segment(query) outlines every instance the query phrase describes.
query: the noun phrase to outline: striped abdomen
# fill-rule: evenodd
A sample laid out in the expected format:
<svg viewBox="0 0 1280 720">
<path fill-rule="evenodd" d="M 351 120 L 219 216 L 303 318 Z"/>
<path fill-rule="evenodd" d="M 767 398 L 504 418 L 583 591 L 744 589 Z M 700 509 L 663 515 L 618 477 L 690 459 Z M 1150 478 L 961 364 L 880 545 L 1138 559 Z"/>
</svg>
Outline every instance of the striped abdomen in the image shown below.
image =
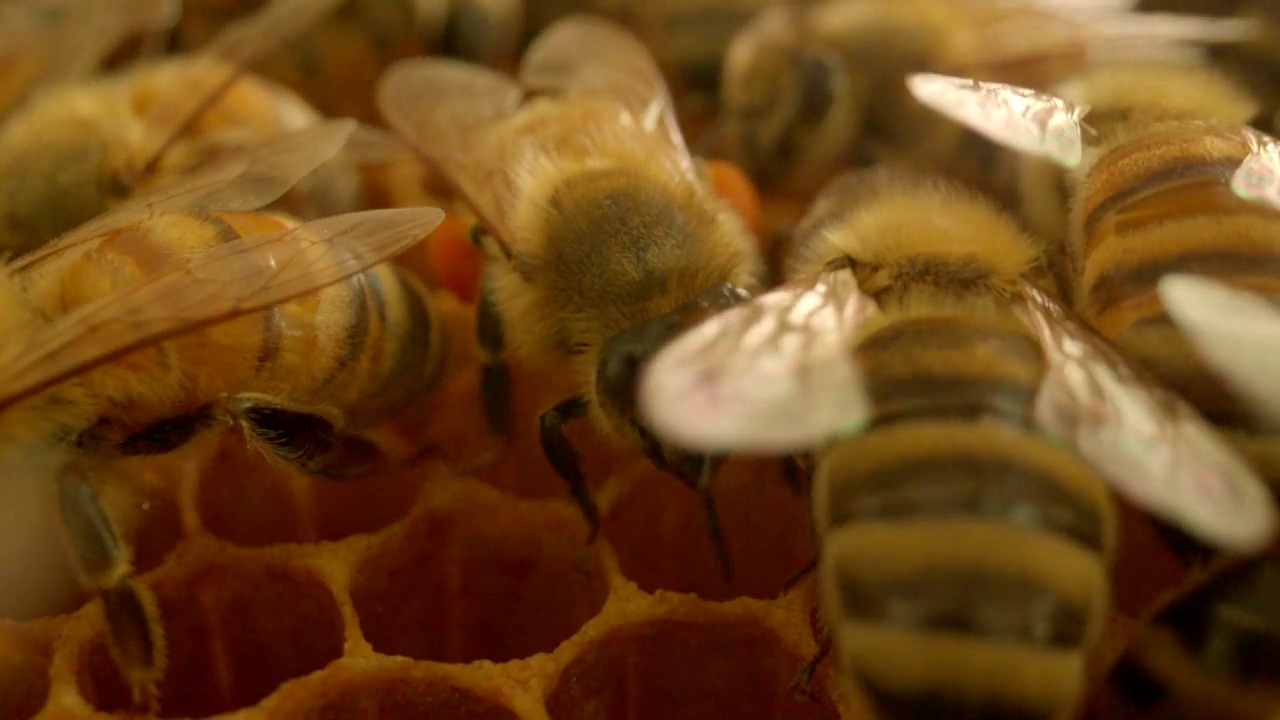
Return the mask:
<svg viewBox="0 0 1280 720">
<path fill-rule="evenodd" d="M 1032 430 L 1031 405 L 1044 368 L 1038 344 L 1012 318 L 941 316 L 899 319 L 866 338 L 857 349 L 877 411 L 870 430 L 829 450 L 820 458 L 815 487 L 815 516 L 824 538 L 822 553 L 823 608 L 838 654 L 888 718 L 1050 718 L 1064 715 L 1077 703 L 1085 683 L 1085 652 L 1099 634 L 1109 606 L 1108 561 L 1116 538 L 1114 511 L 1107 489 L 1088 465 Z"/>
<path fill-rule="evenodd" d="M 1117 145 L 1096 161 L 1082 182 L 1072 217 L 1072 249 L 1077 270 L 1076 305 L 1085 318 L 1141 365 L 1194 404 L 1207 418 L 1233 432 L 1230 436 L 1269 479 L 1280 479 L 1280 443 L 1267 437 L 1251 436 L 1255 427 L 1249 412 L 1204 365 L 1168 316 L 1157 294 L 1157 282 L 1165 273 L 1184 272 L 1205 275 L 1280 299 L 1280 214 L 1263 205 L 1237 198 L 1229 186 L 1230 177 L 1250 149 L 1236 130 L 1216 132 L 1199 123 L 1168 126 Z"/>
<path fill-rule="evenodd" d="M 400 268 L 383 263 L 343 281 L 270 308 L 174 338 L 132 354 L 94 374 L 98 392 L 111 400 L 96 434 L 131 454 L 150 454 L 174 449 L 209 422 L 213 405 L 228 396 L 254 395 L 302 409 L 316 408 L 340 414 L 344 428 L 355 430 L 375 426 L 422 398 L 436 384 L 442 365 L 444 339 L 426 290 Z M 276 232 L 294 226 L 293 221 L 262 213 L 219 213 L 215 215 L 164 215 L 105 237 L 94 251 L 76 260 L 61 277 L 60 292 L 64 312 L 121 284 L 136 282 L 157 270 L 175 254 L 197 252 L 256 233 Z"/>
</svg>

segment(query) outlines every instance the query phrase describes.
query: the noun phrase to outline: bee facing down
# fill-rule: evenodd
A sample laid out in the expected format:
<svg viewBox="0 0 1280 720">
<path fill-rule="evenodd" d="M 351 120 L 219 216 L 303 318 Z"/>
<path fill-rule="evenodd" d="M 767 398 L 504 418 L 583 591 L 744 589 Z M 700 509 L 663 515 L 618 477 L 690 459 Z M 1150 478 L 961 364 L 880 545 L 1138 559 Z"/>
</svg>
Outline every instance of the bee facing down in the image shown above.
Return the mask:
<svg viewBox="0 0 1280 720">
<path fill-rule="evenodd" d="M 1084 75 L 1069 88 L 1072 96 L 1092 100 L 1092 107 L 1024 88 L 926 74 L 912 79 L 914 91 L 924 102 L 1017 151 L 1056 163 L 1066 170 L 1062 187 L 1068 200 L 1061 273 L 1073 305 L 1090 324 L 1168 386 L 1182 394 L 1239 446 L 1273 485 L 1280 482 L 1280 438 L 1258 426 L 1254 414 L 1225 388 L 1174 324 L 1159 296 L 1157 282 L 1168 273 L 1201 274 L 1273 297 L 1279 292 L 1280 229 L 1279 156 L 1274 141 L 1241 123 L 1250 106 L 1237 90 L 1218 93 L 1217 98 L 1236 98 L 1233 108 L 1204 108 L 1203 81 L 1178 82 L 1180 75 L 1157 68 L 1123 68 Z"/>
<path fill-rule="evenodd" d="M 887 717 L 1062 718 L 1078 703 L 1085 684 L 1085 655 L 1102 631 L 1109 606 L 1108 565 L 1116 543 L 1116 515 L 1106 488 L 1228 550 L 1251 551 L 1271 540 L 1277 516 L 1259 479 L 1187 404 L 1138 373 L 1111 347 L 1024 277 L 1038 256 L 1038 244 L 988 201 L 959 187 L 882 168 L 840 177 L 820 196 L 788 255 L 784 285 L 694 326 L 660 350 L 642 374 L 640 412 L 660 438 L 701 452 L 778 454 L 817 449 L 813 504 L 820 549 L 821 609 L 842 666 L 869 690 Z"/>
<path fill-rule="evenodd" d="M 713 461 L 686 455 L 657 443 L 634 413 L 636 374 L 656 348 L 694 319 L 742 300 L 757 284 L 762 268 L 752 238 L 733 212 L 701 183 L 676 123 L 666 85 L 652 58 L 636 38 L 612 22 L 576 15 L 552 25 L 528 48 L 516 79 L 472 65 L 438 58 L 398 62 L 380 81 L 377 100 L 390 125 L 410 140 L 456 187 L 484 226 L 490 263 L 478 312 L 479 342 L 496 358 L 505 345 L 530 364 L 564 363 L 571 367 L 581 390 L 543 413 L 540 420 L 540 440 L 550 463 L 570 484 L 596 535 L 599 521 L 575 452 L 563 433 L 564 423 L 587 415 L 619 441 L 644 449 L 656 465 L 708 494 Z M 485 408 L 499 432 L 506 432 L 508 405 L 505 364 L 495 359 L 486 369 L 482 390 Z"/>
<path fill-rule="evenodd" d="M 337 153 L 355 126 L 349 121 L 323 124 L 206 168 L 202 173 L 140 197 L 49 245 L 41 256 L 5 266 L 0 282 L 5 347 L 0 350 L 0 455 L 48 449 L 55 459 L 27 466 L 52 468 L 73 561 L 86 585 L 102 593 L 113 653 L 139 704 L 152 704 L 164 657 L 161 624 L 144 592 L 130 581 L 130 552 L 98 498 L 100 488 L 121 480 L 110 471 L 117 457 L 164 454 L 185 444 L 199 432 L 225 424 L 237 425 L 251 443 L 303 471 L 327 477 L 357 477 L 400 457 L 405 449 L 382 440 L 379 424 L 423 399 L 441 374 L 442 345 L 427 291 L 383 262 L 424 237 L 443 217 L 435 208 L 351 213 L 308 222 L 248 210 L 276 199 L 295 179 Z"/>
<path fill-rule="evenodd" d="M 183 175 L 224 152 L 254 145 L 320 121 L 320 115 L 283 87 L 243 74 L 246 66 L 315 22 L 343 0 L 275 0 L 254 15 L 228 28 L 199 52 L 187 57 L 165 58 L 96 79 L 57 85 L 32 97 L 0 127 L 0 251 L 21 255 L 101 214 L 158 178 Z M 353 209 L 358 188 L 353 170 L 345 173 L 333 164 L 306 181 L 307 191 L 293 195 L 296 213 L 315 216 Z M 66 53 L 82 51 L 72 46 Z"/>
</svg>

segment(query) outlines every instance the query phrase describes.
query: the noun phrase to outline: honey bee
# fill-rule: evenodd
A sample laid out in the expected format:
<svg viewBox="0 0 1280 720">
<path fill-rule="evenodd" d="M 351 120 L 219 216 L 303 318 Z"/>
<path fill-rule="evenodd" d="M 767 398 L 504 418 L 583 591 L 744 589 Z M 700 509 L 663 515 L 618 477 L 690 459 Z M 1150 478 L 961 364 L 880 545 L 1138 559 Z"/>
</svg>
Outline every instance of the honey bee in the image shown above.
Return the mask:
<svg viewBox="0 0 1280 720">
<path fill-rule="evenodd" d="M 0 67 L 5 71 L 0 83 L 0 119 L 4 116 L 34 89 L 85 77 L 98 68 L 128 40 L 159 35 L 173 26 L 179 14 L 178 0 L 124 0 L 114 3 L 102 3 L 95 0 L 22 0 L 0 5 Z"/>
<path fill-rule="evenodd" d="M 515 66 L 523 40 L 525 0 L 349 0 L 283 51 L 263 60 L 257 72 L 289 87 L 326 115 L 355 117 L 365 123 L 379 120 L 369 90 L 389 63 L 405 58 L 438 53 L 505 69 Z M 174 35 L 175 49 L 196 48 L 218 32 L 224 24 L 263 5 L 264 0 L 186 0 L 186 9 Z"/>
<path fill-rule="evenodd" d="M 249 63 L 310 25 L 343 0 L 275 0 L 260 12 L 228 28 L 202 51 L 190 57 L 164 59 L 92 81 L 55 86 L 30 98 L 0 129 L 0 252 L 25 253 L 103 212 L 158 177 L 180 175 L 227 150 L 244 147 L 314 123 L 321 116 L 282 87 L 240 73 Z M 355 177 L 334 164 L 306 182 L 306 190 L 289 209 L 302 216 L 317 216 L 352 209 L 358 187 Z M 73 47 L 58 52 L 75 53 Z"/>
<path fill-rule="evenodd" d="M 1170 62 L 1199 52 L 1192 42 L 1232 42 L 1250 36 L 1252 24 L 1237 20 L 1133 14 L 1122 3 L 1106 2 L 1099 8 L 1051 0 L 952 3 L 948 0 L 871 0 L 864 2 L 793 3 L 764 10 L 735 37 L 726 54 L 720 88 L 721 117 L 707 141 L 763 184 L 780 191 L 807 195 L 840 168 L 891 159 L 940 170 L 986 190 L 993 172 L 990 150 L 959 127 L 943 122 L 913 101 L 902 85 L 905 74 L 916 71 L 936 71 L 1036 85 L 1044 84 L 1081 65 L 1114 57 L 1147 56 Z"/>
<path fill-rule="evenodd" d="M 1079 701 L 1085 680 L 1085 654 L 1104 628 L 1109 606 L 1108 566 L 1116 545 L 1116 511 L 1106 487 L 1215 544 L 1237 551 L 1256 550 L 1276 532 L 1276 513 L 1260 479 L 1186 402 L 1142 377 L 1118 352 L 1025 277 L 1040 248 L 1009 216 L 963 185 L 881 167 L 837 177 L 820 196 L 787 257 L 785 284 L 710 318 L 674 339 L 654 356 L 640 378 L 639 413 L 660 438 L 700 452 L 770 454 L 817 450 L 813 498 L 816 531 L 822 539 L 819 563 L 820 607 L 841 665 L 868 690 L 886 717 L 1062 718 Z"/>
<path fill-rule="evenodd" d="M 920 100 L 1012 149 L 1066 167 L 1064 183 L 1068 209 L 1062 272 L 1072 304 L 1091 325 L 1167 385 L 1188 399 L 1234 441 L 1273 485 L 1280 481 L 1280 446 L 1206 366 L 1171 319 L 1158 294 L 1158 279 L 1170 273 L 1200 274 L 1272 296 L 1276 291 L 1274 262 L 1280 252 L 1280 215 L 1258 197 L 1274 195 L 1274 144 L 1238 121 L 1249 110 L 1242 101 L 1236 109 L 1202 110 L 1200 103 L 1208 97 L 1187 95 L 1207 85 L 1191 75 L 1128 67 L 1113 74 L 1090 74 L 1075 95 L 1093 101 L 1091 107 L 1025 88 L 931 75 L 914 76 L 909 83 Z M 1231 98 L 1228 90 L 1215 97 Z"/>
<path fill-rule="evenodd" d="M 337 478 L 357 477 L 403 457 L 410 450 L 379 434 L 383 425 L 419 404 L 439 379 L 444 349 L 428 291 L 384 261 L 423 238 L 444 216 L 435 208 L 366 211 L 301 223 L 283 215 L 249 212 L 283 192 L 290 182 L 336 154 L 354 129 L 354 120 L 320 124 L 234 157 L 124 204 L 49 244 L 40 256 L 9 265 L 0 276 L 0 299 L 6 304 L 0 329 L 9 340 L 0 352 L 0 453 L 22 457 L 41 449 L 57 457 L 44 465 L 57 481 L 59 505 L 73 562 L 86 586 L 101 593 L 112 652 L 139 705 L 155 705 L 155 684 L 164 670 L 162 623 L 146 591 L 131 582 L 130 550 L 99 500 L 100 490 L 122 480 L 112 475 L 113 461 L 124 457 L 165 454 L 182 446 L 204 430 L 233 423 L 255 447 L 312 475 Z"/>
<path fill-rule="evenodd" d="M 500 355 L 508 344 L 516 357 L 533 365 L 562 364 L 569 366 L 581 391 L 546 410 L 539 419 L 541 445 L 551 466 L 568 482 L 589 523 L 591 541 L 597 536 L 599 519 L 575 450 L 562 431 L 566 422 L 588 416 L 618 442 L 643 449 L 654 464 L 702 492 L 724 570 L 729 567 L 708 491 L 716 460 L 687 454 L 657 442 L 635 415 L 634 393 L 638 370 L 666 340 L 696 318 L 740 301 L 757 287 L 762 265 L 751 237 L 734 212 L 701 183 L 678 126 L 663 77 L 642 43 L 619 25 L 594 16 L 579 15 L 556 22 L 531 44 L 515 78 L 474 65 L 446 59 L 414 59 L 395 64 L 379 82 L 377 100 L 388 122 L 445 175 L 474 210 L 486 233 L 481 239 L 489 260 L 477 314 L 479 343 L 493 358 L 485 367 L 481 390 L 483 407 L 499 435 L 508 433 L 508 370 Z"/>
</svg>

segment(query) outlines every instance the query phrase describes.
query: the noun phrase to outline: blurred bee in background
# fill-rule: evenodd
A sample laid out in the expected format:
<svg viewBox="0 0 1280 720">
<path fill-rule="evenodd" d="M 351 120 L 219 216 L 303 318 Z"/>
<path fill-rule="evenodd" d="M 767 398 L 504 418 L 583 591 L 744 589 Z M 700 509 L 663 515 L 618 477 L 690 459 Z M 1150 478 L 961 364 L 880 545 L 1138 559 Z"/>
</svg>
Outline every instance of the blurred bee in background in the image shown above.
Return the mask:
<svg viewBox="0 0 1280 720">
<path fill-rule="evenodd" d="M 96 0 L 14 0 L 0 6 L 0 92 L 0 118 L 4 117 L 33 90 L 89 76 L 131 41 L 140 41 L 143 45 L 171 28 L 179 16 L 179 0 L 124 0 L 114 3 L 103 3 Z"/>
<path fill-rule="evenodd" d="M 785 284 L 696 325 L 657 353 L 641 375 L 639 414 L 664 441 L 702 452 L 772 454 L 817 450 L 812 507 L 821 543 L 819 567 L 820 607 L 841 665 L 870 694 L 885 717 L 1066 718 L 1084 693 L 1087 653 L 1104 628 L 1110 601 L 1108 567 L 1116 545 L 1116 511 L 1106 488 L 1228 550 L 1250 552 L 1270 541 L 1277 513 L 1257 476 L 1191 407 L 1135 370 L 1112 347 L 1025 277 L 1040 246 L 991 202 L 954 182 L 922 179 L 898 168 L 882 167 L 836 178 L 820 196 L 787 257 Z"/>
<path fill-rule="evenodd" d="M 1224 87 L 1214 91 L 1213 75 L 1145 68 L 1128 68 L 1085 75 L 1072 92 L 1089 106 L 1019 87 L 931 75 L 912 77 L 911 90 L 925 103 L 1012 149 L 1064 166 L 1068 210 L 1062 272 L 1072 304 L 1093 327 L 1194 405 L 1246 453 L 1277 491 L 1280 487 L 1280 444 L 1208 369 L 1169 316 L 1158 294 L 1158 280 L 1167 273 L 1201 274 L 1272 296 L 1277 292 L 1276 258 L 1280 258 L 1280 214 L 1257 199 L 1274 197 L 1275 160 L 1271 142 L 1239 123 L 1255 107 L 1244 94 Z"/>
<path fill-rule="evenodd" d="M 572 16 L 552 25 L 527 49 L 516 79 L 475 65 L 444 59 L 417 59 L 396 63 L 378 83 L 378 102 L 389 124 L 448 178 L 482 223 L 488 268 L 477 312 L 478 340 L 491 359 L 484 368 L 481 391 L 483 409 L 499 436 L 509 433 L 509 373 L 501 354 L 508 345 L 515 356 L 532 365 L 569 365 L 581 391 L 546 410 L 539 419 L 540 442 L 551 467 L 568 482 L 590 525 L 589 542 L 598 534 L 599 517 L 575 450 L 563 432 L 566 422 L 588 416 L 614 439 L 643 450 L 656 466 L 700 490 L 725 574 L 729 565 L 709 489 L 716 461 L 659 444 L 635 415 L 634 394 L 638 371 L 658 347 L 690 322 L 742 300 L 757 287 L 762 266 L 750 235 L 731 209 L 700 181 L 675 118 L 663 76 L 640 40 L 611 21 L 591 16 Z"/>
<path fill-rule="evenodd" d="M 19 255 L 98 215 L 157 178 L 180 175 L 228 150 L 249 146 L 317 122 L 321 116 L 285 88 L 242 73 L 249 64 L 311 25 L 343 0 L 275 0 L 262 11 L 228 28 L 200 52 L 188 57 L 165 58 L 104 78 L 58 86 L 32 97 L 0 127 L 0 250 Z M 306 182 L 285 204 L 291 212 L 306 218 L 354 209 L 360 188 L 355 171 L 337 162 Z M 75 47 L 58 50 L 73 55 Z"/>
<path fill-rule="evenodd" d="M 1186 720 L 1211 717 L 1227 720 L 1262 720 L 1275 717 L 1280 707 L 1280 619 L 1280 558 L 1274 552 L 1258 557 L 1225 560 L 1205 569 L 1147 613 L 1118 662 L 1108 670 L 1107 683 L 1092 705 L 1102 716 L 1144 717 Z"/>
<path fill-rule="evenodd" d="M 984 190 L 992 190 L 992 152 L 962 128 L 942 121 L 914 102 L 901 83 L 908 72 L 928 70 L 1042 86 L 1083 65 L 1115 57 L 1185 58 L 1198 52 L 1188 41 L 1231 42 L 1250 36 L 1253 26 L 1243 21 L 1136 14 L 1126 10 L 1127 2 L 1079 3 L 1050 0 L 957 3 L 944 0 L 869 0 L 862 2 L 791 3 L 766 9 L 736 35 L 726 54 L 720 88 L 720 118 L 704 142 L 742 167 L 761 185 L 772 191 L 807 196 L 839 169 L 890 159 L 942 171 Z"/>
<path fill-rule="evenodd" d="M 335 216 L 302 224 L 283 215 L 251 212 L 340 150 L 356 123 L 347 121 L 319 125 L 257 149 L 245 162 L 223 162 L 126 204 L 59 239 L 41 259 L 7 266 L 0 280 L 4 337 L 10 338 L 0 355 L 0 452 L 10 468 L 47 467 L 58 487 L 59 504 L 73 560 L 86 586 L 101 592 L 112 652 L 139 705 L 155 706 L 154 687 L 164 670 L 163 634 L 155 606 L 131 581 L 130 551 L 99 498 L 127 480 L 112 472 L 113 459 L 163 454 L 183 446 L 202 431 L 232 423 L 240 428 L 250 444 L 310 474 L 336 478 L 358 477 L 406 456 L 409 449 L 384 442 L 379 427 L 422 401 L 439 380 L 445 352 L 428 291 L 384 261 L 423 238 L 443 217 L 435 208 L 372 211 Z M 49 453 L 50 462 L 33 463 L 31 454 Z"/>
<path fill-rule="evenodd" d="M 1209 55 L 1216 65 L 1246 86 L 1260 101 L 1268 116 L 1280 109 L 1280 4 L 1272 0 L 1138 0 L 1137 7 L 1143 10 L 1189 12 L 1210 15 L 1227 16 L 1250 20 L 1257 25 L 1258 31 L 1252 39 L 1238 44 L 1224 45 L 1210 49 Z"/>
<path fill-rule="evenodd" d="M 397 60 L 428 54 L 444 54 L 504 69 L 514 68 L 523 42 L 525 0 L 343 0 L 337 10 L 302 35 L 283 52 L 273 54 L 256 67 L 260 74 L 289 87 L 326 115 L 353 117 L 372 124 L 380 120 L 369 90 L 386 67 Z M 186 0 L 183 16 L 174 35 L 174 49 L 199 48 L 229 22 L 264 5 L 265 0 Z"/>
<path fill-rule="evenodd" d="M 554 22 L 572 13 L 597 14 L 626 25 L 646 43 L 671 87 L 682 123 L 688 123 L 687 111 L 711 111 L 725 53 L 736 33 L 764 8 L 792 0 L 560 0 L 556 2 L 532 2 L 527 7 L 527 35 L 532 38 Z"/>
</svg>

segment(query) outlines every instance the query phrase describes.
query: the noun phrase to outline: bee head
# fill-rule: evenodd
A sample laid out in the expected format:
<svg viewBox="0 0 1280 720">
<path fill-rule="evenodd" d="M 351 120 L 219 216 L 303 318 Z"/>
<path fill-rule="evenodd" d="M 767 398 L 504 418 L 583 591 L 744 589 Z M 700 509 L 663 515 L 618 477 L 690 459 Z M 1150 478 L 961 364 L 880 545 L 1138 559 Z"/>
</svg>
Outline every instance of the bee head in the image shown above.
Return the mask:
<svg viewBox="0 0 1280 720">
<path fill-rule="evenodd" d="M 601 348 L 595 377 L 595 393 L 597 404 L 612 427 L 639 442 L 648 443 L 651 437 L 641 424 L 637 415 L 637 389 L 641 372 L 651 358 L 673 338 L 703 319 L 752 297 L 748 291 L 730 283 L 722 283 L 703 292 L 687 303 L 668 312 L 635 324 L 615 334 Z"/>
</svg>

